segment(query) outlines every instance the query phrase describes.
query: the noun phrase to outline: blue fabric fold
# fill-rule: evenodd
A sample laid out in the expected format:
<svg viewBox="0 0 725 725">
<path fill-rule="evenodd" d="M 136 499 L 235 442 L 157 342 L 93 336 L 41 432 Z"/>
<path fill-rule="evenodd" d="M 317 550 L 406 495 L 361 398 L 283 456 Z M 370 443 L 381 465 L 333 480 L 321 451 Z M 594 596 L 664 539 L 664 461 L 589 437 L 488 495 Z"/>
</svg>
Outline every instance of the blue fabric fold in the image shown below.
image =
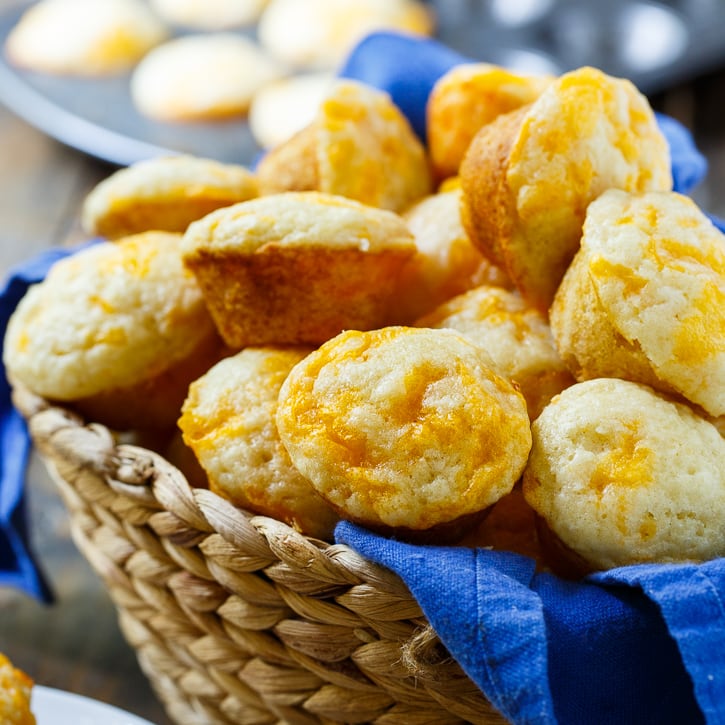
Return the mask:
<svg viewBox="0 0 725 725">
<path fill-rule="evenodd" d="M 715 604 L 722 595 L 724 560 L 700 567 L 684 566 L 628 567 L 572 583 L 550 574 L 535 573 L 533 560 L 512 553 L 453 547 L 417 546 L 378 536 L 348 522 L 338 524 L 335 540 L 350 546 L 367 558 L 393 570 L 403 579 L 447 649 L 495 707 L 513 724 L 556 723 L 563 725 L 695 724 L 703 722 L 703 711 L 709 723 L 720 723 L 725 715 L 725 698 L 721 696 L 725 671 L 725 647 L 721 647 L 724 614 Z M 717 585 L 700 601 L 702 569 L 709 569 L 709 582 L 718 579 Z M 707 638 L 713 645 L 706 655 L 699 651 Z M 693 653 L 681 649 L 685 639 Z"/>
<path fill-rule="evenodd" d="M 0 363 L 2 370 L 0 381 L 0 585 L 16 588 L 35 598 L 45 602 L 52 602 L 52 593 L 32 551 L 29 541 L 24 491 L 25 473 L 30 446 L 29 436 L 23 419 L 13 407 L 4 364 Z M 54 262 L 68 254 L 69 250 L 53 249 L 20 265 L 11 271 L 0 290 L 0 339 L 4 339 L 5 333 L 10 316 L 30 285 L 43 279 Z"/>
</svg>

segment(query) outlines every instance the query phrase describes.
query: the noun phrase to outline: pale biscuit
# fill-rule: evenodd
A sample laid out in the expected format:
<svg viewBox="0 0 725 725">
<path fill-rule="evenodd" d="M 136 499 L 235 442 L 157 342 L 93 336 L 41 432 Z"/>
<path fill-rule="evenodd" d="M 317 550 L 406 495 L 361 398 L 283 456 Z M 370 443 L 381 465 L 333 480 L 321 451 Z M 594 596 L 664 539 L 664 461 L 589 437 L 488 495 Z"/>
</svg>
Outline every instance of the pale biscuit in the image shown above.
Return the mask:
<svg viewBox="0 0 725 725">
<path fill-rule="evenodd" d="M 453 329 L 487 352 L 498 373 L 518 386 L 526 400 L 530 418 L 534 420 L 554 395 L 575 382 L 556 349 L 548 322 L 542 314 L 531 307 L 516 293 L 497 287 L 481 286 L 444 303 L 435 310 L 417 321 L 416 326 Z"/>
<path fill-rule="evenodd" d="M 115 242 L 99 243 L 56 263 L 42 283 L 32 286 L 18 305 L 9 322 L 5 338 L 4 361 L 10 378 L 48 399 L 71 403 L 92 419 L 117 428 L 174 425 L 189 383 L 218 359 L 220 344 L 195 278 L 182 266 L 179 235 L 152 231 Z"/>
<path fill-rule="evenodd" d="M 133 102 L 140 113 L 155 120 L 172 122 L 183 121 L 215 120 L 246 114 L 254 94 L 267 83 L 281 76 L 284 70 L 250 39 L 237 34 L 221 32 L 181 36 L 160 45 L 147 54 L 133 71 L 130 88 Z"/>
<path fill-rule="evenodd" d="M 647 562 L 697 562 L 725 555 L 723 524 L 725 513 L 725 441 L 711 424 L 684 405 L 667 400 L 646 386 L 622 380 L 602 378 L 575 384 L 556 397 L 533 424 L 533 446 L 524 477 L 524 496 L 564 545 L 597 569 Z"/>
<path fill-rule="evenodd" d="M 369 205 L 399 212 L 432 191 L 431 175 L 425 150 L 402 113 L 386 93 L 355 81 L 337 80 L 326 95 L 311 123 L 286 143 L 269 152 L 260 162 L 257 171 L 261 186 L 266 193 L 311 190 L 348 197 Z"/>
<path fill-rule="evenodd" d="M 7 37 L 5 49 L 8 58 L 15 65 L 37 71 L 62 75 L 99 76 L 121 73 L 132 67 L 150 50 L 168 37 L 168 29 L 143 3 L 135 0 L 42 0 L 27 9 Z"/>
<path fill-rule="evenodd" d="M 256 142 L 264 149 L 272 149 L 286 142 L 312 122 L 323 100 L 333 83 L 333 75 L 328 72 L 299 74 L 268 83 L 256 93 L 252 100 L 249 110 L 248 121 L 250 130 Z"/>
<path fill-rule="evenodd" d="M 647 100 L 629 81 L 612 77 L 587 66 L 565 74 L 549 85 L 534 103 L 501 116 L 478 131 L 460 167 L 463 194 L 462 218 L 471 238 L 492 260 L 502 266 L 527 300 L 543 312 L 548 309 L 558 285 L 578 248 L 587 205 L 610 187 L 631 191 L 670 190 L 672 185 L 668 146 Z"/>
<path fill-rule="evenodd" d="M 261 198 L 217 210 L 189 226 L 183 239 L 184 262 L 196 275 L 211 313 L 224 340 L 231 348 L 268 344 L 319 344 L 345 329 L 370 329 L 383 324 L 396 293 L 396 284 L 402 266 L 415 250 L 412 236 L 399 215 L 360 204 L 349 199 L 312 192 L 291 192 Z"/>
<path fill-rule="evenodd" d="M 97 185 L 84 200 L 82 211 L 82 224 L 85 231 L 112 239 L 150 230 L 184 232 L 191 222 L 201 218 L 215 209 L 253 198 L 258 195 L 258 185 L 254 174 L 242 166 L 220 163 L 216 161 L 188 156 L 175 156 L 142 161 L 117 171 Z"/>
<path fill-rule="evenodd" d="M 409 323 L 446 301 L 468 290 L 483 284 L 502 286 L 512 286 L 504 273 L 487 259 L 471 242 L 461 223 L 460 214 L 460 188 L 426 197 L 405 212 L 403 217 L 414 237 L 417 250 L 415 254 L 404 267 L 399 284 L 399 294 L 390 317 L 400 323 Z"/>
<path fill-rule="evenodd" d="M 305 534 L 329 540 L 338 517 L 315 491 L 308 480 L 297 471 L 279 437 L 275 421 L 279 389 L 291 369 L 312 350 L 304 348 L 250 348 L 221 361 L 190 386 L 179 423 L 185 442 L 192 449 L 208 477 L 211 490 L 230 500 L 237 506 L 284 521 Z"/>
<path fill-rule="evenodd" d="M 250 24 L 258 19 L 269 0 L 150 0 L 150 5 L 159 16 L 169 23 L 193 29 L 209 31 L 215 31 L 233 28 Z"/>
<path fill-rule="evenodd" d="M 416 0 L 304 0 L 271 0 L 260 20 L 258 30 L 260 42 L 271 53 L 292 67 L 335 69 L 356 43 L 370 32 L 382 30 L 395 30 L 422 35 L 429 35 L 434 29 L 434 18 L 426 5 Z"/>
<path fill-rule="evenodd" d="M 489 63 L 466 63 L 453 68 L 442 76 L 435 84 L 428 99 L 426 109 L 428 146 L 434 171 L 438 178 L 443 179 L 457 175 L 460 164 L 472 140 L 480 128 L 501 115 L 533 102 L 552 81 L 553 77 L 522 75 Z"/>
<path fill-rule="evenodd" d="M 716 417 L 725 414 L 725 238 L 689 198 L 670 191 L 635 195 L 611 189 L 589 206 L 581 247 L 556 296 L 551 312 L 552 330 L 561 355 L 578 378 L 617 377 L 642 382 L 665 392 L 677 393 Z"/>
<path fill-rule="evenodd" d="M 410 538 L 480 513 L 512 489 L 525 465 L 530 446 L 530 428 L 524 400 L 514 387 L 494 372 L 485 353 L 453 331 L 390 327 L 367 332 L 347 331 L 330 340 L 292 369 L 280 392 L 277 420 L 278 430 L 295 466 L 342 516 L 375 529 L 392 531 Z"/>
<path fill-rule="evenodd" d="M 0 652 L 0 721 L 5 725 L 36 725 L 36 720 L 31 709 L 31 698 L 34 682 L 27 674 L 14 666 L 7 656 Z"/>
</svg>

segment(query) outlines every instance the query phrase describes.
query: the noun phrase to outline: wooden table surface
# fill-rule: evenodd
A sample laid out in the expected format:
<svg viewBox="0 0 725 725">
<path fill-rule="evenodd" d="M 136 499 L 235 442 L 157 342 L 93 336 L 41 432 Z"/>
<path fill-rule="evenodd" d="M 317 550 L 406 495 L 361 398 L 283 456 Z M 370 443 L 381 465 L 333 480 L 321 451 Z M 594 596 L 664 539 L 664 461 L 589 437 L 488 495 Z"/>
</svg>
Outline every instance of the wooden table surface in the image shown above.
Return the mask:
<svg viewBox="0 0 725 725">
<path fill-rule="evenodd" d="M 41 684 L 85 695 L 116 705 L 160 725 L 169 723 L 119 630 L 113 606 L 97 578 L 70 540 L 66 514 L 54 487 L 36 457 L 32 458 L 27 477 L 30 525 L 33 547 L 58 599 L 52 606 L 43 605 L 16 591 L 0 589 L 0 649 Z M 12 265 L 52 246 L 79 242 L 83 237 L 79 225 L 79 209 L 86 192 L 113 170 L 107 165 L 56 143 L 0 106 L 0 272 L 3 276 Z M 694 131 L 697 142 L 710 161 L 709 177 L 692 195 L 709 212 L 725 216 L 725 115 L 725 73 L 713 73 L 695 82 L 651 99 L 655 107 L 677 117 Z"/>
</svg>

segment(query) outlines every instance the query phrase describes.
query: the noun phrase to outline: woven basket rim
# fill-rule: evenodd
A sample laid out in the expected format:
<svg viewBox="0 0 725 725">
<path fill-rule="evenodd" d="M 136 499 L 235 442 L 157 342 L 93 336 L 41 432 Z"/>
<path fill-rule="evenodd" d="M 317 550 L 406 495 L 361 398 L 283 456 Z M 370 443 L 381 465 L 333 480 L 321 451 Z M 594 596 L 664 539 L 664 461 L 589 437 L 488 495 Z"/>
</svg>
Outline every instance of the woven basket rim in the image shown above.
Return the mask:
<svg viewBox="0 0 725 725">
<path fill-rule="evenodd" d="M 151 449 L 119 441 L 106 426 L 88 422 L 67 408 L 39 397 L 16 383 L 12 389 L 13 403 L 27 421 L 32 440 L 56 484 L 69 511 L 74 542 L 103 580 L 118 611 L 121 628 L 171 719 L 181 724 L 253 722 L 378 722 L 382 724 L 472 722 L 498 724 L 506 722 L 448 654 L 403 581 L 394 572 L 366 559 L 346 545 L 312 539 L 278 520 L 244 511 L 208 489 L 194 488 L 179 469 Z M 157 630 L 160 615 L 171 616 L 188 644 L 180 652 L 177 639 Z M 278 691 L 289 678 L 291 690 Z M 236 663 L 230 651 L 234 648 L 241 661 Z M 219 665 L 222 650 L 227 659 Z"/>
</svg>

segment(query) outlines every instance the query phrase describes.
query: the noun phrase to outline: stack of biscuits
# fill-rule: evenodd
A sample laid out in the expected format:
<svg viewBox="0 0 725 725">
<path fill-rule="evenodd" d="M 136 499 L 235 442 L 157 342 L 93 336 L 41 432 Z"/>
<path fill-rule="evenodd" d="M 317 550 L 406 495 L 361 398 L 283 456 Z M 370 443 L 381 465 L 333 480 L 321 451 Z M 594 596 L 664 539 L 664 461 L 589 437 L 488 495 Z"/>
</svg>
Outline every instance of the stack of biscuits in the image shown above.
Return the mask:
<svg viewBox="0 0 725 725">
<path fill-rule="evenodd" d="M 307 126 L 270 152 L 254 171 L 197 158 L 154 159 L 116 172 L 89 194 L 82 219 L 89 234 L 106 238 L 58 263 L 22 300 L 8 325 L 3 356 L 11 381 L 117 431 L 141 431 L 192 480 L 253 513 L 275 517 L 309 536 L 329 541 L 340 517 L 408 541 L 510 549 L 534 557 L 540 566 L 568 576 L 631 563 L 701 561 L 725 555 L 725 240 L 692 201 L 672 191 L 669 149 L 646 99 L 631 83 L 587 67 L 557 77 L 524 77 L 487 64 L 470 64 L 443 75 L 429 97 L 427 137 L 423 143 L 386 93 L 350 80 L 331 83 Z"/>
</svg>

